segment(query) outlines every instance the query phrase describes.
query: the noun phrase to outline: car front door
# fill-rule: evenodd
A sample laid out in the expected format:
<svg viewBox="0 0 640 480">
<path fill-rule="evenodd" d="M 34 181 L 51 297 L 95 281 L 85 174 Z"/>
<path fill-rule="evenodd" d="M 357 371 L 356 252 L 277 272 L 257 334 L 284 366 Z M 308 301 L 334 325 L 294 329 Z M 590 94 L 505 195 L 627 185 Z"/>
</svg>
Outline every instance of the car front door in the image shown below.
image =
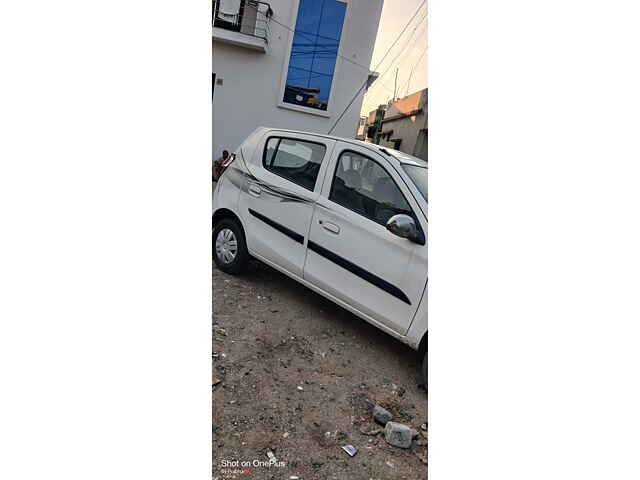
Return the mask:
<svg viewBox="0 0 640 480">
<path fill-rule="evenodd" d="M 250 164 L 251 174 L 248 178 L 240 198 L 240 209 L 246 225 L 247 246 L 252 254 L 265 261 L 270 262 L 296 276 L 302 277 L 306 251 L 307 236 L 315 202 L 320 194 L 327 162 L 336 141 L 316 136 L 273 131 L 268 131 L 258 144 Z"/>
<path fill-rule="evenodd" d="M 304 269 L 304 279 L 348 304 L 374 321 L 402 335 L 406 334 L 417 309 L 426 284 L 427 258 L 427 247 L 392 234 L 386 227 L 387 221 L 396 214 L 411 215 L 426 234 L 426 220 L 401 176 L 385 156 L 354 144 L 338 142 L 328 169 L 321 194 L 317 200 L 309 233 L 307 257 Z"/>
</svg>

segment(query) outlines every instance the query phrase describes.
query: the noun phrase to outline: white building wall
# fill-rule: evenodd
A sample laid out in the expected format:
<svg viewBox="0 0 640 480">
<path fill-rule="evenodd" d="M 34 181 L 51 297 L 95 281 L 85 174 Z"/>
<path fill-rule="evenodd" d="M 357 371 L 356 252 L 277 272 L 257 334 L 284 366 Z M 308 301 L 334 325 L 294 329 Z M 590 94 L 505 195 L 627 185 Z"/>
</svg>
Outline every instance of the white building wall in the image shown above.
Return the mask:
<svg viewBox="0 0 640 480">
<path fill-rule="evenodd" d="M 284 92 L 284 83 L 293 33 L 271 20 L 269 42 L 266 53 L 213 40 L 213 71 L 224 85 L 214 85 L 213 110 L 213 148 L 214 158 L 220 156 L 223 149 L 233 151 L 258 126 L 294 129 L 326 134 L 357 91 L 367 79 L 368 71 L 339 57 L 336 62 L 331 97 L 327 112 L 309 109 L 308 113 L 280 106 Z M 379 23 L 383 0 L 348 0 L 340 45 L 339 54 L 365 66 L 370 65 L 371 58 Z M 331 134 L 352 139 L 357 129 L 363 95 L 362 92 Z M 273 19 L 285 25 L 293 27 L 297 18 L 298 0 L 270 0 Z"/>
</svg>

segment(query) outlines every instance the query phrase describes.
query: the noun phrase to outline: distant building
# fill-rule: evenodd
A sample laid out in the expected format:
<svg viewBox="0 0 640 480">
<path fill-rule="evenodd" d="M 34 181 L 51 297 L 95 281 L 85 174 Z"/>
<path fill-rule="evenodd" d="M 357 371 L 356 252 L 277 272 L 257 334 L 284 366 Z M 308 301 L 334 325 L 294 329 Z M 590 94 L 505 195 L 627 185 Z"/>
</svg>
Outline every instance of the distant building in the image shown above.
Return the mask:
<svg viewBox="0 0 640 480">
<path fill-rule="evenodd" d="M 428 108 L 428 90 L 424 89 L 380 107 L 369 113 L 367 135 L 369 141 L 427 160 Z M 376 116 L 380 120 L 375 123 Z"/>
<path fill-rule="evenodd" d="M 216 158 L 224 148 L 232 152 L 257 126 L 286 128 L 326 134 L 370 75 L 369 68 L 384 0 L 272 0 L 268 2 L 248 0 L 214 0 L 212 38 L 213 54 L 213 153 Z M 357 127 L 363 96 L 362 92 L 334 129 L 333 134 L 350 138 Z"/>
<path fill-rule="evenodd" d="M 363 141 L 366 139 L 367 130 L 366 132 L 367 126 L 367 117 L 360 117 L 360 119 L 357 130 L 355 139 Z"/>
</svg>

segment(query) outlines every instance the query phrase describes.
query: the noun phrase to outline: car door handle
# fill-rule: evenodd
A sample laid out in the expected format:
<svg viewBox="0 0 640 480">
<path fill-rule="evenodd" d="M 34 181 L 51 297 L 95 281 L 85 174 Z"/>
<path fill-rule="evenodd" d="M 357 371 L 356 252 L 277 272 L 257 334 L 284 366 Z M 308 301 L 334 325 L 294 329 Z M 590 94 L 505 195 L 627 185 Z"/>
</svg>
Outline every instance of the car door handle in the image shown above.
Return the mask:
<svg viewBox="0 0 640 480">
<path fill-rule="evenodd" d="M 335 234 L 339 234 L 340 232 L 340 227 L 332 223 L 320 220 L 319 222 L 323 227 L 325 229 L 330 232 Z"/>
<path fill-rule="evenodd" d="M 249 186 L 248 190 L 250 194 L 256 197 L 259 197 L 261 194 L 261 188 L 255 185 L 250 185 L 252 186 Z"/>
</svg>

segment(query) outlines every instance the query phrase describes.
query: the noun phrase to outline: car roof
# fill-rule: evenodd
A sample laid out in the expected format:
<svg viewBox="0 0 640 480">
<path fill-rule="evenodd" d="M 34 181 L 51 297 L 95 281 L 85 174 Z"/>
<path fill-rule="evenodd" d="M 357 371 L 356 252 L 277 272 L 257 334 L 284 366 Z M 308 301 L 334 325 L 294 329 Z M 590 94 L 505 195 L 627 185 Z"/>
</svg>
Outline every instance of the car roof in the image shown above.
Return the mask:
<svg viewBox="0 0 640 480">
<path fill-rule="evenodd" d="M 381 152 L 389 158 L 394 160 L 400 164 L 412 165 L 426 168 L 428 165 L 427 161 L 411 155 L 383 146 L 358 140 L 335 136 L 295 130 L 267 127 L 261 127 L 266 131 L 272 131 L 285 132 L 293 134 L 300 134 L 314 136 L 349 143 L 363 147 L 373 152 Z"/>
</svg>

